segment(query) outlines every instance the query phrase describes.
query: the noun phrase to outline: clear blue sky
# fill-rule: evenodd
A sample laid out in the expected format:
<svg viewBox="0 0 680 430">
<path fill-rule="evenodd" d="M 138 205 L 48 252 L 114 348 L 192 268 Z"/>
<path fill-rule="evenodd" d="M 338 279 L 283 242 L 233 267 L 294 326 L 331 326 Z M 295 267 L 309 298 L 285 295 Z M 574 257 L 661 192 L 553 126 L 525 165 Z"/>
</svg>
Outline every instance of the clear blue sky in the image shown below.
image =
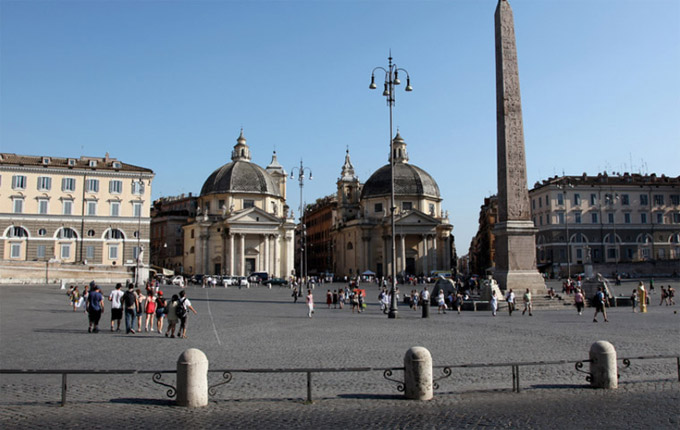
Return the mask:
<svg viewBox="0 0 680 430">
<path fill-rule="evenodd" d="M 496 149 L 494 36 L 493 17 L 497 0 L 385 1 L 0 1 L 0 151 L 24 154 L 62 156 L 110 156 L 155 170 L 153 198 L 198 191 L 209 174 L 227 161 L 242 126 L 256 164 L 267 165 L 275 148 L 287 172 L 302 159 L 315 175 L 303 188 L 306 202 L 333 193 L 347 146 L 361 182 L 387 161 L 389 140 L 388 111 L 380 90 L 367 89 L 374 66 L 385 66 L 390 48 L 397 64 L 410 72 L 414 92 L 398 92 L 394 120 L 407 143 L 412 163 L 425 169 L 439 182 L 444 208 L 450 211 L 459 255 L 467 253 L 484 197 L 496 192 Z M 605 170 L 680 175 L 680 1 L 668 0 L 511 0 L 515 18 L 524 119 L 529 185 L 556 174 L 595 174 Z M 299 207 L 298 181 L 289 183 L 289 205 Z"/>
</svg>

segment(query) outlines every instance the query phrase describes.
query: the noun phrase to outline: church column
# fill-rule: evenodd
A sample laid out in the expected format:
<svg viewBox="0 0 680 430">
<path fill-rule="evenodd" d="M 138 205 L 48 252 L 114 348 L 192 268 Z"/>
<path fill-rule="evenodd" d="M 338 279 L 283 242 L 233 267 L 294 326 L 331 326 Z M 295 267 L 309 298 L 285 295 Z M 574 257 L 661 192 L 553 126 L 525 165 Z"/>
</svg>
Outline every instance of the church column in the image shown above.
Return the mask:
<svg viewBox="0 0 680 430">
<path fill-rule="evenodd" d="M 285 279 L 287 278 L 287 275 L 282 272 L 278 263 L 278 255 L 280 248 L 281 250 L 281 245 L 279 245 L 279 235 L 277 234 L 273 236 L 273 272 L 277 277 L 281 277 Z"/>
<path fill-rule="evenodd" d="M 269 273 L 269 261 L 270 257 L 269 252 L 269 242 L 270 238 L 268 234 L 264 235 L 264 252 L 263 257 L 264 261 L 263 263 L 265 272 Z"/>
<path fill-rule="evenodd" d="M 231 233 L 229 235 L 230 239 L 229 250 L 229 273 L 230 277 L 235 275 L 234 268 L 235 253 L 234 242 L 234 235 L 235 234 Z"/>
<path fill-rule="evenodd" d="M 401 269 L 404 273 L 405 272 L 406 266 L 406 256 L 405 243 L 405 239 L 406 235 L 402 234 L 400 239 L 401 255 Z"/>
<path fill-rule="evenodd" d="M 437 247 L 438 237 L 436 233 L 433 237 L 433 260 L 434 266 L 433 270 L 439 270 L 440 268 L 438 251 Z"/>
<path fill-rule="evenodd" d="M 429 239 L 428 235 L 423 235 L 424 260 L 424 273 L 427 277 L 430 271 L 430 264 Z"/>
<path fill-rule="evenodd" d="M 240 265 L 239 270 L 240 276 L 245 276 L 245 234 L 241 234 L 240 237 L 240 251 L 241 249 L 240 258 Z"/>
<path fill-rule="evenodd" d="M 226 266 L 227 260 L 227 234 L 225 229 L 223 227 L 221 236 L 222 240 L 222 252 L 221 269 L 222 273 L 220 275 L 225 273 L 227 268 Z"/>
</svg>

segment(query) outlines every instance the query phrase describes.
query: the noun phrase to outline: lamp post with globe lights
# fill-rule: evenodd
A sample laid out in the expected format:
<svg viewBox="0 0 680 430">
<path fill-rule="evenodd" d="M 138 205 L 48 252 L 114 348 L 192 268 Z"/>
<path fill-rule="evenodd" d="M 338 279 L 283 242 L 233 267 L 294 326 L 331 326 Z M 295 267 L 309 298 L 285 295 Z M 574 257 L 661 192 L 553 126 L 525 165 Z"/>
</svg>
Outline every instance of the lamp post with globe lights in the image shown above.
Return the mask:
<svg viewBox="0 0 680 430">
<path fill-rule="evenodd" d="M 390 154 L 389 158 L 390 164 L 390 188 L 391 192 L 390 201 L 390 214 L 391 232 L 390 236 L 391 246 L 391 288 L 390 293 L 391 297 L 390 308 L 387 317 L 393 319 L 398 317 L 396 291 L 396 267 L 395 218 L 395 199 L 394 176 L 395 160 L 393 136 L 393 107 L 395 103 L 395 87 L 401 84 L 399 77 L 399 71 L 406 74 L 407 80 L 405 91 L 412 92 L 409 73 L 404 69 L 399 67 L 392 62 L 391 51 L 388 60 L 388 67 L 386 68 L 380 66 L 373 68 L 369 89 L 376 89 L 375 78 L 375 73 L 377 70 L 385 73 L 384 88 L 382 95 L 386 97 L 389 113 Z"/>
<path fill-rule="evenodd" d="M 298 178 L 300 189 L 300 236 L 301 240 L 300 253 L 300 271 L 299 275 L 301 279 L 301 284 L 307 281 L 306 249 L 306 227 L 304 221 L 303 192 L 305 173 L 305 169 L 308 173 L 308 179 L 313 180 L 312 171 L 307 167 L 304 168 L 302 158 L 299 167 L 294 167 L 291 169 L 290 180 L 295 179 L 294 170 L 298 170 Z"/>
</svg>

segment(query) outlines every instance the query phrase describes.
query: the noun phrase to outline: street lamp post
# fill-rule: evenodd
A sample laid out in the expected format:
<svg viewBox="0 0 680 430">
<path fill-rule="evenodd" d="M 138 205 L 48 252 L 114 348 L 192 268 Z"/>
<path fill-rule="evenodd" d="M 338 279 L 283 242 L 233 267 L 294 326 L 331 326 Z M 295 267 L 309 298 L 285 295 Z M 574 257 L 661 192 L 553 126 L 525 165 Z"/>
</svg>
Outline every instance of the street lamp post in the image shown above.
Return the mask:
<svg viewBox="0 0 680 430">
<path fill-rule="evenodd" d="M 304 168 L 302 158 L 299 167 L 292 167 L 290 178 L 295 180 L 294 172 L 297 168 L 298 172 L 298 178 L 300 189 L 300 235 L 301 239 L 300 254 L 300 271 L 301 283 L 307 280 L 307 275 L 306 271 L 307 267 L 306 262 L 306 227 L 304 221 L 303 192 L 305 173 L 306 169 L 309 175 L 308 179 L 313 180 L 312 171 L 307 167 Z"/>
<path fill-rule="evenodd" d="M 410 84 L 410 77 L 407 71 L 392 63 L 391 51 L 388 60 L 388 69 L 379 66 L 373 69 L 369 89 L 376 89 L 375 78 L 375 71 L 378 70 L 385 72 L 384 89 L 382 95 L 386 97 L 389 113 L 390 154 L 389 158 L 390 164 L 390 174 L 391 178 L 390 183 L 391 194 L 390 198 L 391 248 L 391 300 L 388 318 L 397 318 L 398 314 L 397 308 L 396 289 L 396 267 L 395 216 L 395 204 L 394 171 L 395 163 L 393 139 L 393 107 L 395 103 L 395 87 L 401 83 L 397 75 L 401 71 L 405 73 L 407 77 L 407 83 L 405 91 L 409 92 L 413 90 Z"/>
</svg>

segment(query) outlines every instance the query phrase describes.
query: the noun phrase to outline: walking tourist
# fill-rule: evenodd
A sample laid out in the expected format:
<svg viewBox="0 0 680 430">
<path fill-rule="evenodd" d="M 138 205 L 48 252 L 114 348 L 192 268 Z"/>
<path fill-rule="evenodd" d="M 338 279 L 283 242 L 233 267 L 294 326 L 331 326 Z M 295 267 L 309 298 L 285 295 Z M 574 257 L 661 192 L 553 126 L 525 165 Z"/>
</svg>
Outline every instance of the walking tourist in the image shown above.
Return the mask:
<svg viewBox="0 0 680 430">
<path fill-rule="evenodd" d="M 333 290 L 332 296 L 333 308 L 336 309 L 337 309 L 338 301 L 338 292 L 337 290 Z"/>
<path fill-rule="evenodd" d="M 123 312 L 121 300 L 124 293 L 121 291 L 122 285 L 119 283 L 117 283 L 114 290 L 112 290 L 108 298 L 111 303 L 111 331 L 114 331 L 114 322 L 116 323 L 116 327 L 115 331 L 120 331 L 120 326 Z"/>
<path fill-rule="evenodd" d="M 338 301 L 339 309 L 344 309 L 345 295 L 344 291 L 341 287 L 338 291 Z"/>
<path fill-rule="evenodd" d="M 294 287 L 293 289 L 292 296 L 295 304 L 296 302 L 297 304 L 298 296 L 298 292 L 297 287 Z"/>
<path fill-rule="evenodd" d="M 440 289 L 437 298 L 438 310 L 438 314 L 442 313 L 443 312 L 445 314 L 446 309 L 445 294 L 443 289 Z"/>
<path fill-rule="evenodd" d="M 604 318 L 604 322 L 608 322 L 605 307 L 606 306 L 605 302 L 606 300 L 603 287 L 598 287 L 598 291 L 595 295 L 594 300 L 595 312 L 593 322 L 598 322 L 597 317 L 597 313 L 602 313 Z"/>
<path fill-rule="evenodd" d="M 306 303 L 308 307 L 308 317 L 312 319 L 312 315 L 314 312 L 314 301 L 312 291 L 311 289 L 308 289 L 308 293 L 306 297 Z"/>
<path fill-rule="evenodd" d="M 491 298 L 490 303 L 492 314 L 495 317 L 497 313 L 498 305 L 498 299 L 496 295 L 496 291 L 494 290 L 493 289 Z"/>
<path fill-rule="evenodd" d="M 100 292 L 100 288 L 94 284 L 93 289 L 88 295 L 87 310 L 89 318 L 89 322 L 88 333 L 98 333 L 99 331 L 98 325 L 102 314 L 104 309 L 104 300 L 103 296 Z"/>
<path fill-rule="evenodd" d="M 126 334 L 132 333 L 133 334 L 135 333 L 134 326 L 136 314 L 137 302 L 137 297 L 134 291 L 133 284 L 129 284 L 128 289 L 124 294 L 122 299 L 122 303 L 124 307 L 125 316 Z"/>
<path fill-rule="evenodd" d="M 135 291 L 137 298 L 136 306 L 137 324 L 138 329 L 141 333 L 142 330 L 144 313 L 146 304 L 146 296 L 144 296 L 138 287 Z"/>
<path fill-rule="evenodd" d="M 356 308 L 357 312 L 359 309 L 359 299 L 357 291 L 353 291 L 350 293 L 351 307 L 352 313 L 354 313 Z"/>
<path fill-rule="evenodd" d="M 331 291 L 329 290 L 327 290 L 326 298 L 326 302 L 328 309 L 330 309 L 333 302 L 333 296 Z"/>
<path fill-rule="evenodd" d="M 662 284 L 661 289 L 661 297 L 660 306 L 664 304 L 664 302 L 667 306 L 669 305 L 668 298 L 668 293 L 664 286 Z"/>
<path fill-rule="evenodd" d="M 420 303 L 421 307 L 430 306 L 430 294 L 426 285 L 421 292 L 420 295 Z"/>
<path fill-rule="evenodd" d="M 633 289 L 630 298 L 631 298 L 632 308 L 633 313 L 636 313 L 637 297 L 637 290 L 635 289 Z"/>
<path fill-rule="evenodd" d="M 585 301 L 585 296 L 584 298 L 583 290 L 579 288 L 580 289 L 576 289 L 576 291 L 574 295 L 574 303 L 576 307 L 578 315 L 582 315 L 582 310 L 583 312 Z"/>
<path fill-rule="evenodd" d="M 179 295 L 173 295 L 170 302 L 167 307 L 167 311 L 168 327 L 164 337 L 168 337 L 168 333 L 172 335 L 170 337 L 175 338 L 175 331 L 178 318 L 176 310 L 179 305 Z"/>
<path fill-rule="evenodd" d="M 363 312 L 364 308 L 366 307 L 364 295 L 363 295 L 361 290 L 357 289 L 356 288 L 356 293 L 358 297 L 358 307 L 359 313 Z"/>
<path fill-rule="evenodd" d="M 532 299 L 531 294 L 529 289 L 527 287 L 526 291 L 523 296 L 524 308 L 522 315 L 523 315 L 528 311 L 530 316 L 532 316 Z"/>
<path fill-rule="evenodd" d="M 156 307 L 156 295 L 152 293 L 147 296 L 145 307 L 145 312 L 146 316 L 145 321 L 145 332 L 149 332 L 149 326 L 151 326 L 150 331 L 153 332 L 154 330 L 153 324 L 155 315 Z"/>
<path fill-rule="evenodd" d="M 514 312 L 515 304 L 515 295 L 513 291 L 513 289 L 509 289 L 508 293 L 506 296 L 506 300 L 508 304 L 509 317 L 510 315 L 511 317 L 513 310 Z"/>
<path fill-rule="evenodd" d="M 70 293 L 70 299 L 73 309 L 74 313 L 80 304 L 80 295 L 77 286 L 73 286 L 73 288 Z"/>
<path fill-rule="evenodd" d="M 186 334 L 188 315 L 188 311 L 191 310 L 194 314 L 198 314 L 192 306 L 188 298 L 185 297 L 186 295 L 185 291 L 180 291 L 179 296 L 179 302 L 175 312 L 177 315 L 180 322 L 180 328 L 179 337 L 186 339 L 187 338 Z"/>
<path fill-rule="evenodd" d="M 167 303 L 163 296 L 163 292 L 158 290 L 156 301 L 156 322 L 158 333 L 161 334 L 163 333 L 163 326 L 166 313 L 166 307 Z"/>
<path fill-rule="evenodd" d="M 674 288 L 670 285 L 668 285 L 667 290 L 668 299 L 667 300 L 668 304 L 673 306 L 675 305 L 674 296 L 675 292 Z"/>
</svg>

